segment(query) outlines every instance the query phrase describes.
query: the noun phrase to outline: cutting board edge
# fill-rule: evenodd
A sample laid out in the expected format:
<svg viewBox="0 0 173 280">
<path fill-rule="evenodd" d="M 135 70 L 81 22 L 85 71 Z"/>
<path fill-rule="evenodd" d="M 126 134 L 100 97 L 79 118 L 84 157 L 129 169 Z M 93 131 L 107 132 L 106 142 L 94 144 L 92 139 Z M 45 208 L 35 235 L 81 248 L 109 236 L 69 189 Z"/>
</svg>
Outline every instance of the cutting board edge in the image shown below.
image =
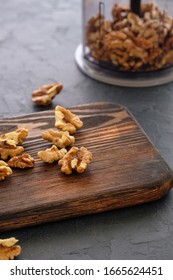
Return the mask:
<svg viewBox="0 0 173 280">
<path fill-rule="evenodd" d="M 67 201 L 66 203 L 68 207 L 65 207 L 66 211 L 64 213 L 64 203 L 61 212 L 63 208 L 63 215 L 60 215 L 60 209 L 61 205 L 54 204 L 47 207 L 47 212 L 40 208 L 34 209 L 35 211 L 29 216 L 22 215 L 23 212 L 15 213 L 14 212 L 8 216 L 3 218 L 3 222 L 0 222 L 0 232 L 4 232 L 12 230 L 41 224 L 45 223 L 58 221 L 87 215 L 90 214 L 100 213 L 118 209 L 125 208 L 137 205 L 144 204 L 158 200 L 162 198 L 168 194 L 173 185 L 173 177 L 166 182 L 156 187 L 150 188 L 150 192 L 146 195 L 145 188 L 143 188 L 140 195 L 138 194 L 135 204 L 133 198 L 132 200 L 124 201 L 124 204 L 121 204 L 121 202 L 117 196 L 117 192 L 114 197 L 116 198 L 112 199 L 114 193 L 109 193 L 109 195 L 103 199 L 102 197 L 98 198 L 101 200 L 95 200 L 91 201 L 87 197 L 87 203 L 83 202 L 83 208 L 80 207 L 80 212 L 79 209 L 79 205 L 77 205 L 76 201 Z M 120 193 L 121 199 L 123 200 L 125 196 Z M 108 201 L 111 201 L 111 204 L 109 205 Z M 32 211 L 32 209 L 28 209 L 28 211 Z M 100 208 L 100 203 L 103 205 Z M 130 198 L 129 193 L 128 194 L 128 198 Z M 80 213 L 76 212 L 77 209 Z M 10 217 L 10 222 L 8 221 Z M 118 199 L 119 205 L 117 202 Z M 132 198 L 134 194 L 133 192 Z"/>
</svg>

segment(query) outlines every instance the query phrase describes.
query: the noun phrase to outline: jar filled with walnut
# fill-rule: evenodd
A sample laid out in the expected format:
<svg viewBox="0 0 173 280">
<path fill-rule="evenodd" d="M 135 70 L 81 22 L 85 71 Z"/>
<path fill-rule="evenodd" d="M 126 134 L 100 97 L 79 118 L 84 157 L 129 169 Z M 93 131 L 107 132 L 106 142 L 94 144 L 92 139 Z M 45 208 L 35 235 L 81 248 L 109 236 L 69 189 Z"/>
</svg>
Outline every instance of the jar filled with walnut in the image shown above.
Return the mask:
<svg viewBox="0 0 173 280">
<path fill-rule="evenodd" d="M 159 1 L 127 0 L 123 1 L 111 0 L 100 1 L 96 0 L 83 0 L 83 57 L 89 64 L 107 70 L 123 73 L 131 72 L 136 73 L 156 72 L 169 69 L 173 66 L 173 8 L 172 1 L 166 0 Z"/>
</svg>

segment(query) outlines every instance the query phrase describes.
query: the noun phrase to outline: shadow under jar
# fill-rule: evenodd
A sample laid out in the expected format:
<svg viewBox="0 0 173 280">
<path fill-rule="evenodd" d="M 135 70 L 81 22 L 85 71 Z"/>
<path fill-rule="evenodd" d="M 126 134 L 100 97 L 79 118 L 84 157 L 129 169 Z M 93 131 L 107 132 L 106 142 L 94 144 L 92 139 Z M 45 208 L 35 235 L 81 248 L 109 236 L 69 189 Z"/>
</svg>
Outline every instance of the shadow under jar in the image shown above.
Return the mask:
<svg viewBox="0 0 173 280">
<path fill-rule="evenodd" d="M 105 0 L 101 1 L 95 0 L 83 0 L 83 33 L 82 54 L 85 61 L 91 68 L 100 69 L 111 75 L 115 74 L 124 77 L 147 77 L 147 75 L 154 78 L 164 76 L 170 76 L 168 80 L 173 80 L 172 70 L 173 72 L 173 6 L 170 0 L 161 1 L 127 0 L 122 1 L 110 0 Z"/>
</svg>

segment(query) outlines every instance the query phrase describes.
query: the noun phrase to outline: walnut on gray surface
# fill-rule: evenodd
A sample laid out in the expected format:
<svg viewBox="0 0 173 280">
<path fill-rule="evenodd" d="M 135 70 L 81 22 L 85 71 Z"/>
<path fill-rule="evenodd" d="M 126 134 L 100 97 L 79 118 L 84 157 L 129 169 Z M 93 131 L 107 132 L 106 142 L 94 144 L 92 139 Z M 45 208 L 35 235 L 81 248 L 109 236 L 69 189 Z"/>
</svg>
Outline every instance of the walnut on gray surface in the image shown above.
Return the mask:
<svg viewBox="0 0 173 280">
<path fill-rule="evenodd" d="M 53 83 L 49 85 L 44 85 L 38 89 L 32 92 L 32 101 L 37 104 L 40 105 L 47 106 L 45 105 L 50 105 L 55 96 L 60 93 L 63 87 L 64 86 L 60 83 Z"/>
<path fill-rule="evenodd" d="M 0 260 L 14 260 L 14 258 L 20 255 L 21 251 L 21 247 L 22 246 L 18 245 L 15 244 L 19 241 L 16 238 L 12 237 L 10 238 L 4 239 L 0 239 Z"/>
</svg>

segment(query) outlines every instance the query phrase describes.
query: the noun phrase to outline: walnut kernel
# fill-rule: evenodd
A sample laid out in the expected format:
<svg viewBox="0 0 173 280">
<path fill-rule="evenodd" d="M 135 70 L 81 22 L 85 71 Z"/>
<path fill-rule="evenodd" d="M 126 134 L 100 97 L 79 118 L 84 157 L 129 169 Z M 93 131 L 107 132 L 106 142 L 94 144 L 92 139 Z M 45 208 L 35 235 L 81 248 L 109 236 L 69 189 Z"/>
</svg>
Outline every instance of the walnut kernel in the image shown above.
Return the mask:
<svg viewBox="0 0 173 280">
<path fill-rule="evenodd" d="M 5 134 L 0 135 L 0 141 L 6 141 L 7 144 L 13 144 L 17 145 L 22 143 L 28 135 L 28 129 L 22 128 L 23 129 L 18 129 L 15 131 L 10 132 Z"/>
<path fill-rule="evenodd" d="M 83 123 L 78 116 L 74 114 L 69 110 L 65 109 L 65 108 L 60 106 L 56 106 L 55 111 L 55 127 L 62 130 L 63 131 L 67 131 L 72 134 L 76 132 L 76 129 L 81 128 L 83 125 Z"/>
<path fill-rule="evenodd" d="M 43 140 L 44 139 L 50 142 L 51 142 L 59 148 L 64 148 L 68 146 L 70 146 L 74 144 L 75 140 L 74 136 L 71 136 L 68 131 L 57 131 L 52 129 L 48 129 L 48 130 L 42 133 Z"/>
<path fill-rule="evenodd" d="M 45 150 L 40 151 L 38 152 L 38 156 L 43 162 L 50 163 L 54 163 L 52 162 L 57 161 L 64 157 L 64 156 L 67 152 L 68 151 L 64 148 L 58 149 L 54 144 L 52 147 Z"/>
<path fill-rule="evenodd" d="M 13 173 L 11 169 L 6 162 L 5 162 L 1 160 L 0 161 L 0 181 L 5 179 L 5 178 Z"/>
<path fill-rule="evenodd" d="M 5 160 L 9 158 L 7 157 L 12 157 L 16 156 L 24 151 L 24 148 L 22 146 L 18 146 L 14 147 L 13 145 L 9 145 L 9 143 L 7 146 L 6 142 L 4 145 L 1 145 L 2 143 L 0 145 L 0 155 L 1 159 Z"/>
<path fill-rule="evenodd" d="M 68 152 L 58 163 L 61 167 L 61 171 L 68 175 L 71 174 L 73 169 L 77 171 L 79 173 L 83 173 L 86 169 L 88 164 L 91 162 L 92 158 L 92 153 L 84 147 L 81 147 L 80 149 L 76 147 L 72 147 Z"/>
<path fill-rule="evenodd" d="M 25 168 L 29 168 L 34 167 L 35 163 L 35 162 L 34 158 L 29 155 L 29 154 L 26 153 L 21 155 L 15 156 L 8 161 L 8 165 L 11 167 L 24 169 Z"/>
<path fill-rule="evenodd" d="M 45 85 L 38 89 L 32 92 L 32 101 L 39 105 L 49 105 L 51 104 L 54 97 L 58 94 L 59 94 L 63 87 L 64 86 L 60 83 L 52 83 L 54 84 L 46 85 Z"/>
<path fill-rule="evenodd" d="M 13 260 L 16 256 L 20 255 L 21 251 L 21 246 L 15 244 L 19 241 L 13 237 L 10 238 L 6 239 L 0 239 L 0 260 Z"/>
</svg>

